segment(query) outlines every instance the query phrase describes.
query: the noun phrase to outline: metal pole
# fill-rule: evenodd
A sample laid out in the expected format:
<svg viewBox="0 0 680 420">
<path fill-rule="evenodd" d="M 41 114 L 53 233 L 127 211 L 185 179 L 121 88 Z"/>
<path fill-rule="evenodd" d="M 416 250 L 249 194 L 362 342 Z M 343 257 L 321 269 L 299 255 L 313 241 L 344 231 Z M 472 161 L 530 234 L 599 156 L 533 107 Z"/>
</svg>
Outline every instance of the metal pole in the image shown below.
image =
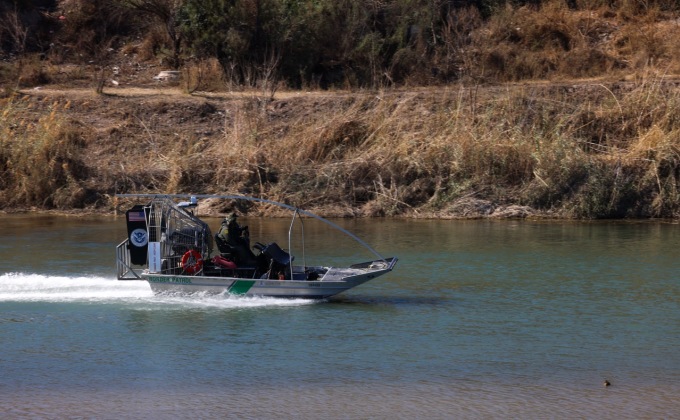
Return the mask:
<svg viewBox="0 0 680 420">
<path fill-rule="evenodd" d="M 290 257 L 292 254 L 292 231 L 296 217 L 298 213 L 297 207 L 293 214 L 293 216 L 291 222 L 289 226 L 288 237 L 288 245 L 289 261 L 290 279 L 293 280 L 293 265 L 291 259 L 290 261 Z"/>
</svg>

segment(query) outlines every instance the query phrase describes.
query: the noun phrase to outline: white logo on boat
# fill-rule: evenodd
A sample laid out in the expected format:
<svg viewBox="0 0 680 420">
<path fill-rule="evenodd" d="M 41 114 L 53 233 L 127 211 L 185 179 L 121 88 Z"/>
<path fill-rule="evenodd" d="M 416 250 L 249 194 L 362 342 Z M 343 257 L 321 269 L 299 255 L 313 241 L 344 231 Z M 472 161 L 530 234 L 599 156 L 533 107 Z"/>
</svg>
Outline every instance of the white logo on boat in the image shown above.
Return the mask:
<svg viewBox="0 0 680 420">
<path fill-rule="evenodd" d="M 139 228 L 132 231 L 130 235 L 130 241 L 132 245 L 138 247 L 142 247 L 146 245 L 148 241 L 147 234 L 146 230 L 144 229 Z"/>
</svg>

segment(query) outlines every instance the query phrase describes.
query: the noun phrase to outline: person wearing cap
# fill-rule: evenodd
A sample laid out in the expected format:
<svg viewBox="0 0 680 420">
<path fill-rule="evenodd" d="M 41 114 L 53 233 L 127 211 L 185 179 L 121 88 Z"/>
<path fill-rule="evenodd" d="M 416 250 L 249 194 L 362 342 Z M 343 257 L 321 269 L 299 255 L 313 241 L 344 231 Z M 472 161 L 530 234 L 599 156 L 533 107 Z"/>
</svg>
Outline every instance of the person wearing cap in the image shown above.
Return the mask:
<svg viewBox="0 0 680 420">
<path fill-rule="evenodd" d="M 229 217 L 226 218 L 222 221 L 220 231 L 217 233 L 220 239 L 233 246 L 244 245 L 249 246 L 248 242 L 248 226 L 242 227 L 237 222 L 237 213 L 231 213 Z"/>
</svg>

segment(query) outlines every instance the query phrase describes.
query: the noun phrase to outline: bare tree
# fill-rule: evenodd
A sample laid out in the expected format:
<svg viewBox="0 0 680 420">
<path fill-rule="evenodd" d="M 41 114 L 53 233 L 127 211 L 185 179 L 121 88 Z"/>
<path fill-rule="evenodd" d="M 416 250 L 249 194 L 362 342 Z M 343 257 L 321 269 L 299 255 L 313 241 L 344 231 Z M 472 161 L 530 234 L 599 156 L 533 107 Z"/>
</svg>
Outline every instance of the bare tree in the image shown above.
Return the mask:
<svg viewBox="0 0 680 420">
<path fill-rule="evenodd" d="M 24 65 L 24 55 L 26 48 L 26 43 L 28 38 L 29 30 L 27 26 L 22 21 L 16 2 L 13 10 L 9 10 L 5 12 L 4 16 L 0 16 L 0 27 L 4 28 L 0 34 L 5 33 L 11 41 L 14 51 L 19 58 L 16 63 L 16 89 L 18 89 L 20 84 L 22 72 Z"/>
<path fill-rule="evenodd" d="M 272 101 L 278 87 L 277 71 L 281 58 L 281 53 L 277 50 L 273 50 L 265 54 L 264 61 L 259 70 L 260 76 L 259 82 L 263 95 L 268 101 Z"/>
<path fill-rule="evenodd" d="M 183 0 L 123 0 L 123 4 L 131 8 L 154 18 L 162 24 L 169 39 L 172 47 L 172 51 L 171 64 L 173 68 L 178 68 L 180 64 L 181 42 L 182 44 L 181 35 L 178 29 L 177 15 L 184 2 Z"/>
<path fill-rule="evenodd" d="M 17 9 L 15 4 L 14 10 L 7 11 L 5 16 L 0 17 L 0 23 L 4 28 L 4 32 L 12 42 L 14 50 L 17 54 L 21 55 L 25 50 L 28 34 L 28 27 L 22 22 L 19 11 Z"/>
</svg>

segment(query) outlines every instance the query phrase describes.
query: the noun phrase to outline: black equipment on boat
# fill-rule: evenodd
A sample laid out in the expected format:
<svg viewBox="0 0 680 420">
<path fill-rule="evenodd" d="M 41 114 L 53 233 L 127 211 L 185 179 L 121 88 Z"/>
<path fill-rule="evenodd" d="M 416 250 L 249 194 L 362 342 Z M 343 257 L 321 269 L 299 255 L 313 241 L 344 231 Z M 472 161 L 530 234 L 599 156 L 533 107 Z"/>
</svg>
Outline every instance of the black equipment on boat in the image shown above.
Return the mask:
<svg viewBox="0 0 680 420">
<path fill-rule="evenodd" d="M 148 241 L 147 226 L 144 205 L 136 205 L 129 209 L 126 213 L 127 228 L 129 241 L 130 262 L 135 265 L 144 265 L 147 263 Z"/>
</svg>

